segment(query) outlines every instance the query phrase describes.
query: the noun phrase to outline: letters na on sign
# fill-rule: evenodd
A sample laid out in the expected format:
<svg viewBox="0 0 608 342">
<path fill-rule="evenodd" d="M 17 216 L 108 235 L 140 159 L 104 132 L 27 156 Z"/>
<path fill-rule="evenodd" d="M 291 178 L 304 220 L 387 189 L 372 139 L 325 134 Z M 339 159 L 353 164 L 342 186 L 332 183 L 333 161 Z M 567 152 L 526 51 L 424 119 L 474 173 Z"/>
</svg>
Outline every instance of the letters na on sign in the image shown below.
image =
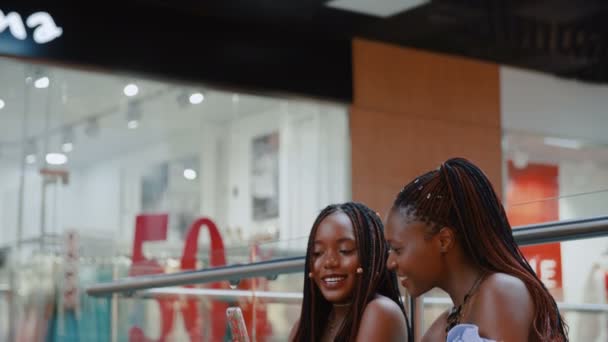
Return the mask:
<svg viewBox="0 0 608 342">
<path fill-rule="evenodd" d="M 20 40 L 25 40 L 28 36 L 26 26 L 33 30 L 33 40 L 38 44 L 44 44 L 52 41 L 61 36 L 63 32 L 62 28 L 57 26 L 49 13 L 45 12 L 37 12 L 30 15 L 24 23 L 21 15 L 16 12 L 10 12 L 5 15 L 1 9 L 0 12 L 0 34 L 8 29 L 12 36 Z"/>
</svg>

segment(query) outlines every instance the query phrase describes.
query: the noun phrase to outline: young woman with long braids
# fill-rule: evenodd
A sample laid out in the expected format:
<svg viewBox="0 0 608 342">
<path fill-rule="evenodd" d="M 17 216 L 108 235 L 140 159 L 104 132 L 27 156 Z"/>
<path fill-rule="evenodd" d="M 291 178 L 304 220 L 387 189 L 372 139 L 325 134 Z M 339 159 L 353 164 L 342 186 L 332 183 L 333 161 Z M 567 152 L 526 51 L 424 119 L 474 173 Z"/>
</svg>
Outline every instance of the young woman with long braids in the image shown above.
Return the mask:
<svg viewBox="0 0 608 342">
<path fill-rule="evenodd" d="M 424 174 L 405 186 L 397 196 L 387 219 L 385 235 L 390 246 L 390 252 L 387 262 L 388 268 L 396 271 L 404 286 L 414 298 L 437 286 L 447 292 L 453 301 L 454 307 L 437 318 L 424 336 L 423 341 L 461 341 L 462 336 L 475 336 L 474 341 L 494 340 L 508 342 L 533 341 L 568 341 L 566 326 L 559 312 L 555 301 L 524 258 L 515 241 L 503 207 L 489 180 L 479 168 L 465 159 L 457 158 L 445 161 L 438 169 Z"/>
<path fill-rule="evenodd" d="M 386 266 L 388 247 L 384 238 L 382 222 L 376 213 L 361 203 L 348 202 L 344 204 L 330 205 L 321 212 L 315 221 L 309 236 L 306 257 L 304 295 L 300 318 L 292 330 L 290 341 L 304 342 L 331 341 L 407 341 L 410 336 L 406 315 L 401 299 L 395 273 L 388 270 Z"/>
</svg>

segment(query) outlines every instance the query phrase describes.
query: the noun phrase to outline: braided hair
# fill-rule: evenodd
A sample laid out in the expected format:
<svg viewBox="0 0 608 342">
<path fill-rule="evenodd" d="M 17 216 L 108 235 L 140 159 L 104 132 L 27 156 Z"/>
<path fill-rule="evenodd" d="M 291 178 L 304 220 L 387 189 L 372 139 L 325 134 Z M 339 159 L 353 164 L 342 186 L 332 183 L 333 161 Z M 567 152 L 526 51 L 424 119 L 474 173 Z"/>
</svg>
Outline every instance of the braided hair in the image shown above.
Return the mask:
<svg viewBox="0 0 608 342">
<path fill-rule="evenodd" d="M 431 225 L 428 234 L 433 235 L 446 226 L 453 228 L 458 239 L 462 245 L 465 254 L 478 267 L 488 273 L 501 272 L 518 278 L 524 282 L 531 295 L 535 308 L 533 320 L 533 332 L 539 341 L 568 341 L 567 328 L 554 299 L 528 263 L 516 243 L 512 234 L 512 230 L 504 209 L 489 180 L 481 169 L 466 159 L 454 158 L 443 163 L 439 169 L 428 172 L 405 186 L 395 199 L 393 209 Z"/>
<path fill-rule="evenodd" d="M 379 294 L 389 298 L 399 306 L 407 322 L 407 318 L 401 298 L 395 273 L 387 269 L 386 263 L 388 255 L 388 247 L 384 238 L 382 222 L 376 213 L 362 203 L 349 202 L 342 204 L 330 205 L 321 211 L 314 223 L 309 238 L 306 256 L 305 275 L 312 270 L 312 257 L 315 235 L 320 224 L 326 217 L 339 212 L 346 214 L 352 223 L 359 259 L 363 272 L 357 281 L 352 297 L 352 304 L 336 336 L 335 341 L 355 341 L 362 317 L 367 304 L 374 299 L 375 295 Z M 304 284 L 304 295 L 299 324 L 295 336 L 294 340 L 301 342 L 316 341 L 320 340 L 329 320 L 332 304 L 324 298 L 315 282 L 307 277 Z M 412 338 L 408 324 L 408 336 L 411 342 Z"/>
</svg>

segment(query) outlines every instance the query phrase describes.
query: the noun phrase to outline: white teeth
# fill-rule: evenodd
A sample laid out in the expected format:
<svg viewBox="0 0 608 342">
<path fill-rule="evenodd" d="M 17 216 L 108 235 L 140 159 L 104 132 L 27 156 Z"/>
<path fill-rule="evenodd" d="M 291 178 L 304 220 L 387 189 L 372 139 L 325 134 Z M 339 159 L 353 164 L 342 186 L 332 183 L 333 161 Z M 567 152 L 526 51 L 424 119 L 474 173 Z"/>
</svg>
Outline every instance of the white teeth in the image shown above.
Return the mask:
<svg viewBox="0 0 608 342">
<path fill-rule="evenodd" d="M 344 279 L 346 277 L 327 277 L 329 278 L 325 278 L 324 281 L 330 283 L 335 283 L 340 281 Z"/>
<path fill-rule="evenodd" d="M 409 278 L 406 276 L 401 276 L 398 278 L 402 281 L 406 280 Z"/>
</svg>

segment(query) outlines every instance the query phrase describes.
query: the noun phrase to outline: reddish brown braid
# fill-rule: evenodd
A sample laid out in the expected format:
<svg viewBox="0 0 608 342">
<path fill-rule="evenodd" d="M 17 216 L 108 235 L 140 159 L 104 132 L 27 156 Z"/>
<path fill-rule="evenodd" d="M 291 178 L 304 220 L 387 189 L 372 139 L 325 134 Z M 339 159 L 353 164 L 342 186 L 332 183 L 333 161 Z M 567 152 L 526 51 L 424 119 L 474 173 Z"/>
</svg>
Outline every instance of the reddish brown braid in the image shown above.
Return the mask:
<svg viewBox="0 0 608 342">
<path fill-rule="evenodd" d="M 359 259 L 363 272 L 356 284 L 352 298 L 352 303 L 336 336 L 335 341 L 355 341 L 366 305 L 378 294 L 389 298 L 399 305 L 407 323 L 407 318 L 401 298 L 395 273 L 388 270 L 386 264 L 388 253 L 388 247 L 384 238 L 382 222 L 376 213 L 363 204 L 354 202 L 328 206 L 319 214 L 310 232 L 306 257 L 305 276 L 312 270 L 312 255 L 315 235 L 320 223 L 331 214 L 338 212 L 343 212 L 348 216 L 353 226 Z M 306 278 L 304 285 L 304 296 L 301 310 L 300 321 L 295 337 L 295 341 L 304 342 L 320 340 L 329 320 L 329 316 L 332 306 L 322 295 L 319 289 L 312 279 Z M 411 332 L 408 324 L 408 334 L 410 341 L 413 341 Z"/>
<path fill-rule="evenodd" d="M 446 161 L 440 168 L 426 173 L 405 186 L 394 201 L 394 208 L 404 215 L 410 215 L 431 225 L 430 235 L 436 234 L 442 227 L 447 226 L 454 229 L 466 255 L 482 270 L 489 273 L 500 272 L 515 276 L 523 281 L 531 295 L 535 308 L 533 323 L 534 335 L 541 341 L 555 341 L 564 342 L 568 341 L 567 328 L 554 299 L 524 258 L 512 235 L 512 230 L 503 207 L 491 183 L 482 170 L 466 159 L 455 158 Z"/>
</svg>

